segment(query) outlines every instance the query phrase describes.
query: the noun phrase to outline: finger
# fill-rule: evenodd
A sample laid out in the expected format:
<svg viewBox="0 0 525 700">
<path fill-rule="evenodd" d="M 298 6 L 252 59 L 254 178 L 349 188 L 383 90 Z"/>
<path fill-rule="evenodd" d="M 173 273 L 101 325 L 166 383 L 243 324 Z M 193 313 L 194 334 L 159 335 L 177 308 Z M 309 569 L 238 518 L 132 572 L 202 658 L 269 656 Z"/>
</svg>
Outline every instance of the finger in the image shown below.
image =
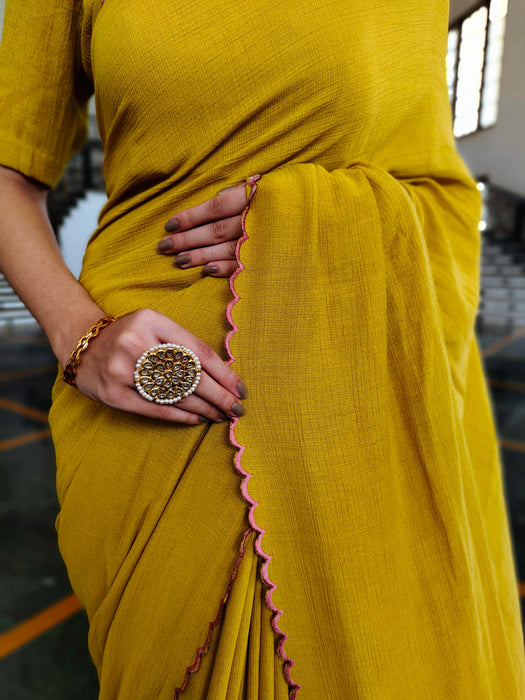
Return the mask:
<svg viewBox="0 0 525 700">
<path fill-rule="evenodd" d="M 209 263 L 204 266 L 202 271 L 204 275 L 214 277 L 230 277 L 235 272 L 238 267 L 238 264 L 236 260 L 222 260 L 218 261 L 214 261 Z"/>
<path fill-rule="evenodd" d="M 195 392 L 197 395 L 213 405 L 228 416 L 232 418 L 243 416 L 245 412 L 244 408 L 237 398 L 232 399 L 231 393 L 213 379 L 205 372 L 203 372 L 199 383 Z"/>
<path fill-rule="evenodd" d="M 207 264 L 216 260 L 236 260 L 236 249 L 237 241 L 229 241 L 224 243 L 216 245 L 201 248 L 190 251 L 185 251 L 179 254 L 175 259 L 173 264 L 177 267 L 184 269 L 192 268 L 198 266 Z"/>
<path fill-rule="evenodd" d="M 178 253 L 182 251 L 190 251 L 193 249 L 217 244 L 223 242 L 237 239 L 242 235 L 241 216 L 234 216 L 207 224 L 191 230 L 173 234 L 165 237 L 158 243 L 157 250 L 162 253 L 167 254 Z"/>
<path fill-rule="evenodd" d="M 200 418 L 215 422 L 223 422 L 227 420 L 244 414 L 244 410 L 239 401 L 203 372 L 197 389 L 202 392 L 202 397 L 194 393 L 175 404 L 160 404 L 146 399 L 137 392 L 135 387 L 125 387 L 109 392 L 103 398 L 104 403 L 113 407 L 154 418 L 176 422 L 192 424 L 203 422 Z M 211 402 L 203 397 L 212 398 Z M 168 411 L 162 410 L 166 408 L 173 409 Z"/>
<path fill-rule="evenodd" d="M 177 213 L 169 219 L 165 226 L 165 230 L 169 232 L 189 230 L 203 224 L 237 215 L 240 214 L 247 205 L 246 188 L 245 182 L 241 182 L 236 186 L 200 204 Z"/>
<path fill-rule="evenodd" d="M 158 404 L 147 400 L 140 396 L 136 390 L 126 387 L 118 397 L 104 398 L 104 402 L 111 407 L 158 420 L 189 425 L 201 424 L 207 421 L 207 417 L 202 417 L 198 414 L 182 409 L 178 405 Z"/>
<path fill-rule="evenodd" d="M 217 407 L 202 398 L 195 393 L 194 393 L 179 402 L 178 407 L 188 412 L 200 415 L 214 422 L 223 422 L 229 420 L 229 416 L 224 413 Z"/>
</svg>

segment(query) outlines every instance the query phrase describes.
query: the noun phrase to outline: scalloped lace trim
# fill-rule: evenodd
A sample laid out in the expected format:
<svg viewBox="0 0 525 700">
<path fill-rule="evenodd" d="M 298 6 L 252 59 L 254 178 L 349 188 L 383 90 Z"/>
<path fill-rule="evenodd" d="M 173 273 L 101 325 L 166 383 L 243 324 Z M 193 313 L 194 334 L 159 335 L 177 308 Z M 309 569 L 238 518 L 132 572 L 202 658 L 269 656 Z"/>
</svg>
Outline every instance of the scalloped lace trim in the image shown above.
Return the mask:
<svg viewBox="0 0 525 700">
<path fill-rule="evenodd" d="M 258 502 L 251 497 L 248 490 L 248 485 L 251 475 L 242 468 L 241 459 L 246 448 L 237 441 L 235 435 L 235 428 L 239 419 L 235 418 L 231 424 L 229 437 L 232 445 L 238 449 L 235 458 L 235 467 L 243 478 L 241 486 L 242 495 L 250 506 L 249 513 L 249 520 L 252 530 L 256 532 L 255 550 L 262 560 L 261 567 L 261 577 L 263 582 L 267 587 L 265 598 L 267 606 L 273 612 L 272 627 L 278 638 L 277 650 L 284 663 L 284 676 L 289 686 L 291 700 L 295 700 L 300 686 L 291 679 L 290 672 L 295 663 L 284 651 L 284 644 L 289 637 L 280 628 L 278 624 L 282 611 L 277 608 L 272 601 L 273 592 L 278 586 L 270 580 L 268 573 L 268 567 L 272 557 L 265 552 L 262 547 L 262 542 L 265 530 L 258 526 L 255 519 L 255 512 Z M 240 299 L 235 287 L 235 281 L 238 275 L 245 269 L 240 256 L 240 249 L 244 241 L 248 239 L 245 221 L 250 208 L 253 197 L 257 189 L 257 182 L 261 176 L 253 175 L 247 180 L 247 184 L 251 186 L 248 203 L 243 213 L 241 221 L 243 236 L 237 241 L 236 252 L 238 267 L 229 280 L 233 298 L 226 309 L 226 314 L 232 328 L 226 337 L 225 343 L 229 358 L 228 365 L 235 360 L 230 348 L 230 341 L 232 337 L 239 329 L 232 317 L 232 310 L 234 306 Z"/>
</svg>

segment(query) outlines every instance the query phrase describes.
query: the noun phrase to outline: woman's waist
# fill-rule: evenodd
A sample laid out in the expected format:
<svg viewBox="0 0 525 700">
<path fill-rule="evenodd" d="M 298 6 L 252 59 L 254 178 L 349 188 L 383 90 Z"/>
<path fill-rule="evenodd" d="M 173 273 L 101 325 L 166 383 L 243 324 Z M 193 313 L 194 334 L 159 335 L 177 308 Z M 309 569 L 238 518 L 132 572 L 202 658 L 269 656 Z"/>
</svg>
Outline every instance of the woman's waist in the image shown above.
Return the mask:
<svg viewBox="0 0 525 700">
<path fill-rule="evenodd" d="M 127 264 L 129 259 L 125 256 L 115 261 L 107 260 L 95 268 L 83 271 L 80 281 L 94 300 L 106 314 L 121 316 L 143 308 L 149 308 L 158 311 L 190 331 L 213 347 L 220 354 L 226 334 L 231 328 L 227 320 L 226 309 L 232 297 L 228 278 L 214 278 L 203 275 L 199 268 L 194 270 L 180 270 L 173 267 L 169 259 L 163 258 L 154 265 L 143 264 L 139 265 Z"/>
</svg>

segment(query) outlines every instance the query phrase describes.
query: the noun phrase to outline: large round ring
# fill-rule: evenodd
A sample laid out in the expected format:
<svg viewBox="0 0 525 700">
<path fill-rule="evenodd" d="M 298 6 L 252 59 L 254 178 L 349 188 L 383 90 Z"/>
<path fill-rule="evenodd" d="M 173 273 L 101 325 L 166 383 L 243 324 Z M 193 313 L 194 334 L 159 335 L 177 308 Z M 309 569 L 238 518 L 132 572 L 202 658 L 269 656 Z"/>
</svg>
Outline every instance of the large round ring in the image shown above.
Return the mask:
<svg viewBox="0 0 525 700">
<path fill-rule="evenodd" d="M 198 357 L 186 346 L 167 343 L 155 346 L 144 352 L 137 362 L 134 377 L 136 388 L 143 398 L 161 404 L 174 404 L 193 393 L 199 384 L 201 373 L 201 365 Z"/>
</svg>

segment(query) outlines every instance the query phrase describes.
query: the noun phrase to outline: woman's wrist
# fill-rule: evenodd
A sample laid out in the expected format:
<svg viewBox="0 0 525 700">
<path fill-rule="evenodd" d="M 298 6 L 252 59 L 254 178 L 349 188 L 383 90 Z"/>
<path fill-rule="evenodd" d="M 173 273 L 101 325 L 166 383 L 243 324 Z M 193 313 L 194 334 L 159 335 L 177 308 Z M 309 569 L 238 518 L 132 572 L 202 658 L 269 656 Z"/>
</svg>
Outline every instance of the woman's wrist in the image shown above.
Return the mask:
<svg viewBox="0 0 525 700">
<path fill-rule="evenodd" d="M 75 349 L 80 339 L 87 332 L 89 328 L 95 324 L 107 314 L 99 306 L 94 304 L 79 308 L 73 316 L 68 316 L 61 321 L 48 324 L 53 327 L 46 328 L 46 324 L 42 324 L 44 330 L 51 344 L 54 353 L 58 361 L 62 368 L 66 367 L 70 359 L 72 353 Z"/>
</svg>

